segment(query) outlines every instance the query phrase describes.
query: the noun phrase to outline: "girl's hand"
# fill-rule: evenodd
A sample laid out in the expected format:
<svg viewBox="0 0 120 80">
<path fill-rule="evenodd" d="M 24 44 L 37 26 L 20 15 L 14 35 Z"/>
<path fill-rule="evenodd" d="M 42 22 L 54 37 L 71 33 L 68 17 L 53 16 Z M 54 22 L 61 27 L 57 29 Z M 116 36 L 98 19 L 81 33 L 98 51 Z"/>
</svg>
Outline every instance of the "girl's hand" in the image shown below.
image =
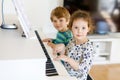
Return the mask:
<svg viewBox="0 0 120 80">
<path fill-rule="evenodd" d="M 62 54 L 53 59 L 56 60 L 62 60 L 66 62 L 69 60 L 69 59 L 70 58 L 65 55 Z"/>
<path fill-rule="evenodd" d="M 47 38 L 42 40 L 44 42 L 52 42 L 52 39 L 51 38 Z"/>
<path fill-rule="evenodd" d="M 53 54 L 56 55 L 58 54 L 56 53 L 64 54 L 65 52 L 65 45 L 63 44 L 56 44 L 49 42 L 46 44 L 51 47 L 53 51 Z"/>
<path fill-rule="evenodd" d="M 61 60 L 70 64 L 73 69 L 78 70 L 79 70 L 79 62 L 77 62 L 73 59 L 68 57 L 68 56 L 61 54 L 63 55 L 58 56 L 55 58 L 53 59 L 56 60 Z"/>
<path fill-rule="evenodd" d="M 53 54 L 57 54 L 57 53 L 61 54 L 65 54 L 65 45 L 63 44 L 55 44 L 53 47 Z"/>
</svg>

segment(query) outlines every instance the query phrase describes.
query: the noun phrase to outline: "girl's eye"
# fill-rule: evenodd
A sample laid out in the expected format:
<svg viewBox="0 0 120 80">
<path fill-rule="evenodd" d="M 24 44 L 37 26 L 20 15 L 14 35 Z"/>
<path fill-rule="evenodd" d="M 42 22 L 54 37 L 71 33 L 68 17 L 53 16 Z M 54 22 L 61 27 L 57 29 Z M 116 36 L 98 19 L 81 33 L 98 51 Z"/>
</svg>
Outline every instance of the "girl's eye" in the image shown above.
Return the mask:
<svg viewBox="0 0 120 80">
<path fill-rule="evenodd" d="M 77 25 L 76 27 L 73 28 L 78 29 Z"/>
<path fill-rule="evenodd" d="M 82 27 L 83 31 L 85 28 L 86 27 Z"/>
</svg>

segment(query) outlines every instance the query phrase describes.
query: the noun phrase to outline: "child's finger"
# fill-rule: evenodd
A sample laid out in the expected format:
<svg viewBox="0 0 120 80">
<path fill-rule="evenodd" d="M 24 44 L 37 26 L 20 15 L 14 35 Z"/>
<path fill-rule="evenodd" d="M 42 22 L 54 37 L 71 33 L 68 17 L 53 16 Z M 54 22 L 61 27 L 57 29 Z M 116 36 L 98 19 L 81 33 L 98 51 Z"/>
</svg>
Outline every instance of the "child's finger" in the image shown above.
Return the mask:
<svg viewBox="0 0 120 80">
<path fill-rule="evenodd" d="M 60 60 L 59 57 L 55 57 L 57 58 L 52 59 L 57 61 Z"/>
<path fill-rule="evenodd" d="M 41 40 L 44 42 L 48 42 L 48 40 L 46 39 Z"/>
</svg>

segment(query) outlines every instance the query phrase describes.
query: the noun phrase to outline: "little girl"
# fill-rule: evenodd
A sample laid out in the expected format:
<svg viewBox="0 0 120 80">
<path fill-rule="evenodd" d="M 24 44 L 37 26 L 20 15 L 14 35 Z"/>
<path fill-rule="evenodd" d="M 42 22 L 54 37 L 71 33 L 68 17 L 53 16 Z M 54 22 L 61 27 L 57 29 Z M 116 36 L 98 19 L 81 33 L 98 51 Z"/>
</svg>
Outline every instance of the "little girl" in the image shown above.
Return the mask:
<svg viewBox="0 0 120 80">
<path fill-rule="evenodd" d="M 79 10 L 75 12 L 74 12 L 71 17 L 69 28 L 72 32 L 73 33 L 73 37 L 70 41 L 66 47 L 66 52 L 65 49 L 64 51 L 65 47 L 62 43 L 61 45 L 60 43 L 61 47 L 59 45 L 59 49 L 56 49 L 55 53 L 60 53 L 62 54 L 58 56 L 54 59 L 57 60 L 62 60 L 64 61 L 64 65 L 66 69 L 71 76 L 75 76 L 78 80 L 86 80 L 87 78 L 87 76 L 89 72 L 92 65 L 93 60 L 95 52 L 93 45 L 93 42 L 92 42 L 87 38 L 87 34 L 92 31 L 93 27 L 92 22 L 90 16 L 87 12 Z"/>
</svg>

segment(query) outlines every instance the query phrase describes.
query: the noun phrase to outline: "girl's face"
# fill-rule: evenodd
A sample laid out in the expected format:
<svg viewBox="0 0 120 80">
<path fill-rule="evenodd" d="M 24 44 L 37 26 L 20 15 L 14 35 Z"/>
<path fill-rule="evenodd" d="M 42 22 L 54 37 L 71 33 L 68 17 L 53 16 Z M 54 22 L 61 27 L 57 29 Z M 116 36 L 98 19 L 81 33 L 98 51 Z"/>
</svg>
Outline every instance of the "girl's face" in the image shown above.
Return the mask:
<svg viewBox="0 0 120 80">
<path fill-rule="evenodd" d="M 73 35 L 76 40 L 82 40 L 86 38 L 88 31 L 89 33 L 88 22 L 83 19 L 77 19 L 73 21 L 72 30 Z"/>
<path fill-rule="evenodd" d="M 58 18 L 54 16 L 52 19 L 52 22 L 54 26 L 58 31 L 62 31 L 66 30 L 67 26 L 69 22 L 70 21 L 65 20 L 67 19 L 63 17 L 62 18 Z"/>
</svg>

